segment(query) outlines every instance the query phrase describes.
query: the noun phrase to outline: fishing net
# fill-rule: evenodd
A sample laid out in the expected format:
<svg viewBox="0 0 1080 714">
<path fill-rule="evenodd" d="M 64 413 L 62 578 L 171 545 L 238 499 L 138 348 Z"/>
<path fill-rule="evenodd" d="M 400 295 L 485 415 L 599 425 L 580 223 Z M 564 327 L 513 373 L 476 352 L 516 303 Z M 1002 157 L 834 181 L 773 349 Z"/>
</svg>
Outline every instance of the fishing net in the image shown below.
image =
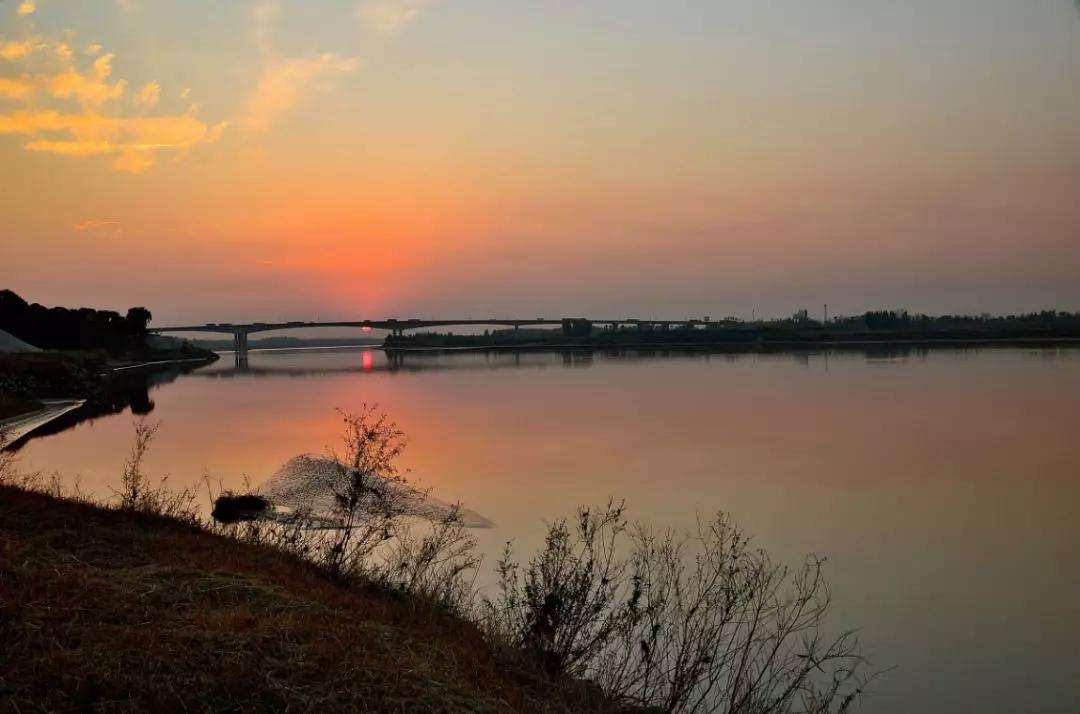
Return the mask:
<svg viewBox="0 0 1080 714">
<path fill-rule="evenodd" d="M 292 458 L 251 494 L 219 500 L 215 507 L 215 517 L 227 521 L 260 519 L 280 521 L 300 517 L 309 528 L 331 529 L 344 527 L 346 520 L 350 515 L 358 519 L 383 517 L 389 514 L 395 517 L 417 517 L 432 520 L 439 520 L 449 515 L 455 507 L 401 481 L 361 472 L 337 460 L 308 454 Z M 490 527 L 492 522 L 477 513 L 459 506 L 457 510 L 464 526 L 472 528 Z"/>
</svg>

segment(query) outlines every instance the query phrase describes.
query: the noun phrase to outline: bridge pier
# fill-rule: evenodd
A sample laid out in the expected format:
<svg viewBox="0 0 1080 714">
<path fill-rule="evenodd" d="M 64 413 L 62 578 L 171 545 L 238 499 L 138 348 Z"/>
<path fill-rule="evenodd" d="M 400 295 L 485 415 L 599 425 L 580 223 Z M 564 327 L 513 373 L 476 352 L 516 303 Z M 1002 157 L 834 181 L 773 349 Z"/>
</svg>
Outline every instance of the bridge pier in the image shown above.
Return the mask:
<svg viewBox="0 0 1080 714">
<path fill-rule="evenodd" d="M 237 355 L 241 355 L 242 354 L 246 356 L 248 349 L 248 331 L 236 331 L 234 334 L 234 350 Z"/>
</svg>

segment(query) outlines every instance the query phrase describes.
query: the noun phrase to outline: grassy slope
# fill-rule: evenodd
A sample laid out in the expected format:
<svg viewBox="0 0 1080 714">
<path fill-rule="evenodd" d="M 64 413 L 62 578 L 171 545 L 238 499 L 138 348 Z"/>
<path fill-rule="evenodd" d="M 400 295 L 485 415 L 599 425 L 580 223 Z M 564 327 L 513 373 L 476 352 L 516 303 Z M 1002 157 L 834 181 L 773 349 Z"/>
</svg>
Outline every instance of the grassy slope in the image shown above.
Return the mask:
<svg viewBox="0 0 1080 714">
<path fill-rule="evenodd" d="M 281 555 L 159 518 L 112 511 L 0 486 L 0 709 L 24 711 L 44 709 L 201 710 L 524 711 L 581 710 L 585 687 L 553 686 L 496 655 L 472 626 L 408 598 L 387 593 L 337 587 L 308 566 Z"/>
</svg>

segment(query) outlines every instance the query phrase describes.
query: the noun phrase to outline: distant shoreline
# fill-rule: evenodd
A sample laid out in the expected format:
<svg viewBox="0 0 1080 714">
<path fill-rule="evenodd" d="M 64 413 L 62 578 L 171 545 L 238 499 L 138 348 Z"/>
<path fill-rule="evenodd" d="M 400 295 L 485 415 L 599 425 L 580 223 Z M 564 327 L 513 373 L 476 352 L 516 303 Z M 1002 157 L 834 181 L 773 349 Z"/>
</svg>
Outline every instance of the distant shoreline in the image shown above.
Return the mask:
<svg viewBox="0 0 1080 714">
<path fill-rule="evenodd" d="M 896 347 L 941 347 L 1080 347 L 1080 337 L 1044 337 L 1040 338 L 941 338 L 903 339 L 798 340 L 701 341 L 697 342 L 629 342 L 625 343 L 584 341 L 557 343 L 488 343 L 471 345 L 385 344 L 377 348 L 386 352 L 464 352 L 512 351 L 531 352 L 577 350 L 586 351 L 623 350 L 641 350 L 645 351 L 668 350 L 695 351 L 706 350 L 723 353 L 787 351 L 805 351 L 823 348 Z"/>
</svg>

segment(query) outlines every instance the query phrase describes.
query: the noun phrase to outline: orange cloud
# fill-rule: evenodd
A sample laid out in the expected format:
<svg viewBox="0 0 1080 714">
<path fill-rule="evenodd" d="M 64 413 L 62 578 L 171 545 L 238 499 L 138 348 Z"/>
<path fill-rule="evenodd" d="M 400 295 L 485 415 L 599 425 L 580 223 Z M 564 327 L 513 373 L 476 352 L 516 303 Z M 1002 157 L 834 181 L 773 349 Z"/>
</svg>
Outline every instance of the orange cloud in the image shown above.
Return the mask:
<svg viewBox="0 0 1080 714">
<path fill-rule="evenodd" d="M 179 150 L 219 139 L 226 124 L 208 125 L 194 116 L 193 110 L 180 115 L 150 116 L 116 116 L 104 113 L 100 107 L 123 96 L 126 85 L 123 80 L 111 81 L 113 53 L 99 54 L 100 46 L 93 46 L 94 59 L 85 71 L 76 66 L 73 51 L 64 41 L 43 42 L 33 39 L 0 44 L 0 56 L 14 62 L 27 63 L 29 71 L 17 76 L 0 77 L 0 98 L 21 102 L 24 108 L 0 115 L 0 133 L 28 137 L 24 147 L 28 151 L 69 156 L 110 156 L 112 169 L 136 173 L 146 170 L 155 163 L 155 154 L 163 150 Z M 142 87 L 133 98 L 134 103 L 143 107 L 154 107 L 161 98 L 161 87 L 155 80 Z M 48 106 L 70 101 L 78 102 L 78 110 L 40 109 L 42 97 Z M 31 63 L 28 58 L 32 50 L 51 47 L 52 52 Z"/>
<path fill-rule="evenodd" d="M 47 92 L 57 98 L 75 98 L 85 102 L 99 104 L 108 100 L 118 98 L 123 95 L 125 84 L 122 80 L 112 84 L 93 78 L 89 78 L 76 72 L 66 72 L 61 74 L 50 77 L 41 78 L 37 85 L 45 87 Z"/>
<path fill-rule="evenodd" d="M 8 99 L 21 100 L 30 95 L 33 90 L 31 84 L 24 79 L 0 77 L 0 97 Z"/>
<path fill-rule="evenodd" d="M 93 76 L 99 79 L 103 79 L 109 76 L 112 70 L 111 63 L 114 58 L 114 54 L 108 52 L 94 60 L 93 65 Z"/>
<path fill-rule="evenodd" d="M 122 225 L 119 220 L 111 219 L 89 219 L 72 226 L 73 230 L 80 232 L 86 232 L 103 231 L 115 234 L 122 233 Z"/>
<path fill-rule="evenodd" d="M 36 4 L 34 0 L 24 0 L 19 5 L 17 9 L 17 14 L 22 15 L 26 15 L 33 14 L 36 10 Z"/>
<path fill-rule="evenodd" d="M 0 96 L 12 99 L 25 99 L 34 94 L 42 94 L 59 99 L 73 98 L 89 103 L 97 104 L 120 97 L 124 90 L 124 81 L 110 84 L 92 79 L 73 71 L 53 75 L 35 76 L 23 76 L 11 78 L 0 78 Z"/>
<path fill-rule="evenodd" d="M 64 114 L 49 112 L 24 112 L 0 115 L 0 134 L 13 134 L 31 137 L 25 146 L 26 150 L 70 156 L 113 155 L 113 169 L 138 173 L 153 165 L 155 152 L 164 149 L 183 149 L 194 145 L 218 140 L 226 125 L 221 124 L 211 127 L 191 115 L 155 117 L 106 117 L 91 113 L 83 114 Z M 49 138 L 56 133 L 68 134 L 68 138 L 59 139 Z"/>
<path fill-rule="evenodd" d="M 133 99 L 138 104 L 148 106 L 152 106 L 158 102 L 160 98 L 161 90 L 160 85 L 155 81 L 150 81 L 140 89 Z"/>
<path fill-rule="evenodd" d="M 74 53 L 66 42 L 45 43 L 36 38 L 0 44 L 0 57 L 8 61 L 26 63 L 34 49 L 50 48 L 61 63 L 60 68 L 55 67 L 55 60 L 45 72 L 27 73 L 14 77 L 0 78 L 0 96 L 21 100 L 40 95 L 56 99 L 75 99 L 84 103 L 99 104 L 122 96 L 125 86 L 123 80 L 111 83 L 107 81 L 112 71 L 111 63 L 113 55 L 107 54 L 97 58 L 88 72 L 82 72 L 73 64 Z"/>
<path fill-rule="evenodd" d="M 35 39 L 20 40 L 13 40 L 5 42 L 0 42 L 0 58 L 9 61 L 21 60 L 31 53 L 31 52 L 44 46 Z"/>
<path fill-rule="evenodd" d="M 264 71 L 252 94 L 248 98 L 241 124 L 247 129 L 254 131 L 266 130 L 282 114 L 290 109 L 305 96 L 313 92 L 331 88 L 335 79 L 356 69 L 359 65 L 359 59 L 341 57 L 333 53 L 325 53 L 315 57 L 305 58 L 293 58 L 275 62 Z"/>
</svg>

